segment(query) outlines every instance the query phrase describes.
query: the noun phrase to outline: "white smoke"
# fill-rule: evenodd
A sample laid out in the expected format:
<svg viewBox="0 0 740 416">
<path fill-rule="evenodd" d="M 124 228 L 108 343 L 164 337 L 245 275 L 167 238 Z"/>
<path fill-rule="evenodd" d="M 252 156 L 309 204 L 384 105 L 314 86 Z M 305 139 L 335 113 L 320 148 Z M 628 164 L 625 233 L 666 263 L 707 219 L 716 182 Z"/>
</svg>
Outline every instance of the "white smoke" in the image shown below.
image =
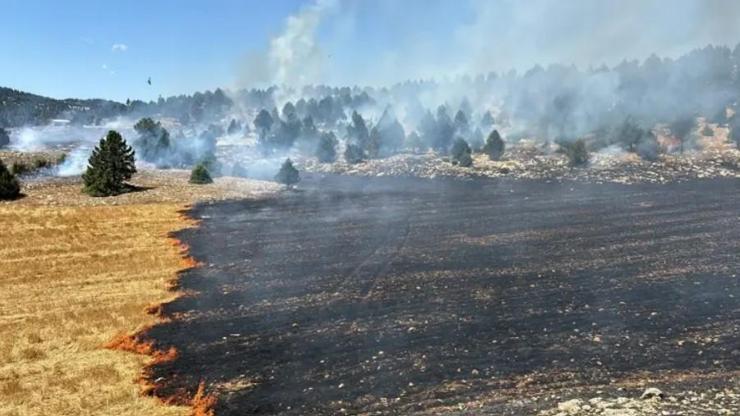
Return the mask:
<svg viewBox="0 0 740 416">
<path fill-rule="evenodd" d="M 284 29 L 280 34 L 272 38 L 267 53 L 251 52 L 246 61 L 244 70 L 241 75 L 240 84 L 251 87 L 256 86 L 279 85 L 300 86 L 320 81 L 327 58 L 326 52 L 321 48 L 317 39 L 317 32 L 323 20 L 333 11 L 337 9 L 339 4 L 338 0 L 316 0 L 315 2 L 304 7 L 295 15 L 289 16 L 286 20 Z"/>
<path fill-rule="evenodd" d="M 76 148 L 67 154 L 64 162 L 57 167 L 56 174 L 62 177 L 74 176 L 82 174 L 85 170 L 87 168 L 88 160 L 92 151 L 91 147 L 85 146 L 81 146 Z"/>
</svg>

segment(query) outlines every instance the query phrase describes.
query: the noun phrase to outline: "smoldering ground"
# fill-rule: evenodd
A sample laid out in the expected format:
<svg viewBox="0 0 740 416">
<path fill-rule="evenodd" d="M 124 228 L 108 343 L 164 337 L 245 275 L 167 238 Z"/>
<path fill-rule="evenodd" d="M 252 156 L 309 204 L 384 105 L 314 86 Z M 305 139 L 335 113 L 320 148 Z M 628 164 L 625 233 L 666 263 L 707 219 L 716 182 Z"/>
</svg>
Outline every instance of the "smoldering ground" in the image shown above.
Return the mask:
<svg viewBox="0 0 740 416">
<path fill-rule="evenodd" d="M 341 412 L 414 413 L 514 390 L 534 393 L 553 389 L 597 386 L 640 374 L 722 375 L 737 372 L 738 298 L 738 188 L 737 180 L 716 180 L 664 185 L 598 185 L 528 181 L 455 181 L 390 178 L 308 177 L 303 191 L 276 200 L 206 204 L 195 207 L 191 213 L 202 226 L 178 234 L 204 266 L 181 275 L 182 288 L 200 293 L 165 306 L 165 314 L 179 318 L 150 330 L 147 335 L 163 347 L 175 346 L 180 353 L 176 361 L 152 368 L 151 377 L 160 381 L 157 394 L 165 396 L 181 389 L 194 389 L 202 379 L 219 398 L 218 414 L 335 414 Z M 534 412 L 539 404 L 533 400 L 526 405 Z M 701 388 L 701 376 L 690 388 Z"/>
</svg>

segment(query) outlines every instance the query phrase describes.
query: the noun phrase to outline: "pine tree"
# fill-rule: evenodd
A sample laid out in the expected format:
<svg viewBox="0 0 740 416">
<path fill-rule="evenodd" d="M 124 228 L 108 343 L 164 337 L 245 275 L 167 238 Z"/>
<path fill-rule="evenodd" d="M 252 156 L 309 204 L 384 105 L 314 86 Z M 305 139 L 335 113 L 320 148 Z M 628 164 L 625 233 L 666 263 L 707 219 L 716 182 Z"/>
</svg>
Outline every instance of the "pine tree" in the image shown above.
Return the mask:
<svg viewBox="0 0 740 416">
<path fill-rule="evenodd" d="M 0 127 L 0 148 L 4 147 L 10 144 L 10 137 L 8 133 L 4 128 Z"/>
<path fill-rule="evenodd" d="M 276 174 L 275 179 L 278 182 L 287 185 L 289 188 L 300 181 L 300 175 L 297 169 L 293 165 L 292 161 L 290 159 L 286 159 L 282 165 L 278 173 Z"/>
<path fill-rule="evenodd" d="M 359 163 L 363 161 L 365 157 L 363 149 L 359 145 L 351 143 L 347 143 L 344 154 L 344 157 L 347 163 L 354 164 Z"/>
<path fill-rule="evenodd" d="M 134 125 L 134 129 L 140 135 L 134 144 L 140 152 L 141 159 L 150 162 L 157 162 L 166 154 L 170 147 L 170 133 L 162 126 L 160 122 L 156 122 L 152 119 L 147 117 L 140 120 Z"/>
<path fill-rule="evenodd" d="M 9 200 L 16 199 L 20 194 L 20 185 L 17 177 L 8 170 L 4 163 L 0 159 L 0 200 Z"/>
<path fill-rule="evenodd" d="M 202 162 L 196 165 L 191 172 L 189 183 L 194 184 L 210 184 L 214 182 L 205 164 Z"/>
<path fill-rule="evenodd" d="M 505 149 L 505 144 L 497 130 L 493 130 L 489 135 L 483 148 L 483 152 L 487 154 L 491 160 L 499 160 L 503 154 Z"/>
<path fill-rule="evenodd" d="M 93 151 L 88 162 L 88 168 L 82 176 L 84 183 L 83 191 L 92 196 L 108 196 L 120 194 L 126 191 L 125 181 L 131 178 L 136 171 L 135 164 L 135 153 L 118 132 L 112 130 L 107 133 L 106 137 L 100 140 L 99 144 Z"/>
<path fill-rule="evenodd" d="M 471 150 L 467 142 L 461 138 L 457 138 L 453 144 L 450 152 L 453 162 L 453 163 L 464 167 L 468 167 L 472 166 L 473 162 L 471 154 Z"/>
<path fill-rule="evenodd" d="M 333 163 L 336 159 L 336 149 L 337 141 L 335 135 L 331 132 L 326 133 L 321 134 L 316 152 L 316 155 L 320 163 Z"/>
</svg>

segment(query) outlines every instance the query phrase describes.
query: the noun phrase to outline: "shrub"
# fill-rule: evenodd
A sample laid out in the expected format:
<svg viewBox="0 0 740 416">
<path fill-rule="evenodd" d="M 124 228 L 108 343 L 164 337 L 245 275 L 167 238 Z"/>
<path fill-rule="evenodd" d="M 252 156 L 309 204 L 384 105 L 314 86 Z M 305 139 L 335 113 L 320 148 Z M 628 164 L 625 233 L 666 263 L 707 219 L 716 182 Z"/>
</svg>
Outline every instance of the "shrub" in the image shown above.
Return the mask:
<svg viewBox="0 0 740 416">
<path fill-rule="evenodd" d="M 11 165 L 10 172 L 14 175 L 19 176 L 17 175 L 22 175 L 31 171 L 32 169 L 30 165 L 24 162 L 15 162 Z"/>
<path fill-rule="evenodd" d="M 584 139 L 579 139 L 573 142 L 563 142 L 559 143 L 560 151 L 567 156 L 570 166 L 574 167 L 587 165 L 589 161 L 589 155 Z"/>
<path fill-rule="evenodd" d="M 135 153 L 118 132 L 112 130 L 107 133 L 106 137 L 100 140 L 99 144 L 93 151 L 88 162 L 88 168 L 82 176 L 84 183 L 83 191 L 92 196 L 108 196 L 120 194 L 126 190 L 125 181 L 131 178 L 136 171 L 135 164 Z"/>
<path fill-rule="evenodd" d="M 190 175 L 189 183 L 194 184 L 209 184 L 213 183 L 213 180 L 208 170 L 208 169 L 204 163 L 200 163 L 195 166 L 191 172 L 191 177 Z"/>
<path fill-rule="evenodd" d="M 300 176 L 298 170 L 294 167 L 292 162 L 290 159 L 286 159 L 282 165 L 278 173 L 276 174 L 275 179 L 278 182 L 286 185 L 290 187 L 300 181 Z"/>
<path fill-rule="evenodd" d="M 472 152 L 467 142 L 463 138 L 458 138 L 453 144 L 450 152 L 453 163 L 465 167 L 470 167 L 473 163 L 471 155 Z"/>
<path fill-rule="evenodd" d="M 11 200 L 17 198 L 20 194 L 20 185 L 18 180 L 16 176 L 8 170 L 4 163 L 0 159 L 0 200 Z"/>
<path fill-rule="evenodd" d="M 486 140 L 485 144 L 483 147 L 483 152 L 487 154 L 491 160 L 499 160 L 503 154 L 505 149 L 505 144 L 497 130 L 493 130 L 489 135 Z"/>
</svg>

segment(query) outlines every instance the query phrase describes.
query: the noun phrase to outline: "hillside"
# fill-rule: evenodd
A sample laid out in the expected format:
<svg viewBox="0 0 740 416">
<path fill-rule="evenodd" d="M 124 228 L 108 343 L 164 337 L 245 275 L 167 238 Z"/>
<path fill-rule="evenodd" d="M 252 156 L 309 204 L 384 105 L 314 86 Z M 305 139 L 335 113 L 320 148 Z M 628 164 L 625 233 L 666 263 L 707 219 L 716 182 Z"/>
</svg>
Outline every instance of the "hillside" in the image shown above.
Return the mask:
<svg viewBox="0 0 740 416">
<path fill-rule="evenodd" d="M 0 86 L 0 127 L 17 127 L 28 124 L 35 125 L 45 124 L 54 119 L 67 119 L 81 123 L 92 123 L 99 119 L 117 115 L 125 112 L 126 108 L 124 104 L 113 101 L 98 99 L 68 99 L 60 100 L 20 91 Z"/>
</svg>

